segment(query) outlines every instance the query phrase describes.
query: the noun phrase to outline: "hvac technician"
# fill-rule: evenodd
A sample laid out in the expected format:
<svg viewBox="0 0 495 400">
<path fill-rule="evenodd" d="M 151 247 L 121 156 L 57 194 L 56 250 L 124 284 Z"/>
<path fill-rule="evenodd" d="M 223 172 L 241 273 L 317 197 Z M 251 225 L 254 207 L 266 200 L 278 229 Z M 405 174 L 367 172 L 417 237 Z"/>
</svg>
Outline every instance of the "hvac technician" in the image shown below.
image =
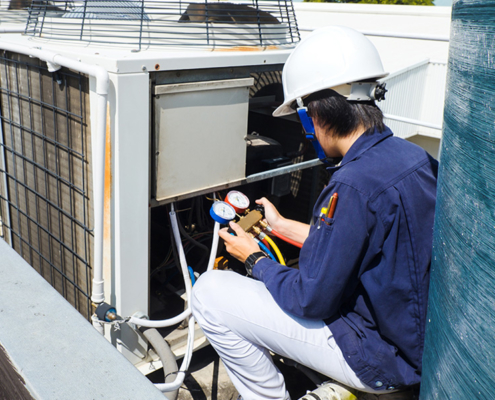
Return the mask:
<svg viewBox="0 0 495 400">
<path fill-rule="evenodd" d="M 272 361 L 268 350 L 294 360 L 344 384 L 362 391 L 380 393 L 402 389 L 420 382 L 424 338 L 436 187 L 437 163 L 421 148 L 397 137 L 384 125 L 381 111 L 375 106 L 374 99 L 382 95 L 376 85 L 376 79 L 386 76 L 377 51 L 369 40 L 354 30 L 342 27 L 329 27 L 315 31 L 299 44 L 288 59 L 283 70 L 285 102 L 274 113 L 275 117 L 298 112 L 307 132 L 313 120 L 315 135 L 326 156 L 343 158 L 338 166 L 330 168 L 331 180 L 316 202 L 312 226 L 283 218 L 267 199 L 258 200 L 265 208 L 266 219 L 273 228 L 291 239 L 304 243 L 300 253 L 299 270 L 285 267 L 264 256 L 253 240 L 236 224 L 230 224 L 238 236 L 229 235 L 225 230 L 220 232 L 230 253 L 243 262 L 253 279 L 225 271 L 212 271 L 203 275 L 194 286 L 192 304 L 193 312 L 208 339 L 223 361 L 232 381 L 244 400 L 265 399 L 289 399 L 283 377 Z M 333 216 L 324 210 L 335 192 L 338 198 Z"/>
</svg>

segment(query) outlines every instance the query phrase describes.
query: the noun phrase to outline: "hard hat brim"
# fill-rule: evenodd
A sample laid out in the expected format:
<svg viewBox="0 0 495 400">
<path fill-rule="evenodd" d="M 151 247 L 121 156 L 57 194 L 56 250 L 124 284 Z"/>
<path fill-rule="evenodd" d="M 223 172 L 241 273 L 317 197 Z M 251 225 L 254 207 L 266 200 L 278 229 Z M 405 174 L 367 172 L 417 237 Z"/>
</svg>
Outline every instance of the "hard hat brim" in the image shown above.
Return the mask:
<svg viewBox="0 0 495 400">
<path fill-rule="evenodd" d="M 290 106 L 297 100 L 295 99 L 291 99 L 286 101 L 275 110 L 272 114 L 275 117 L 279 117 L 292 114 L 296 112 L 296 110 Z M 389 75 L 390 73 L 386 72 L 380 75 L 369 77 L 363 77 L 357 81 L 379 80 Z M 305 97 L 315 92 L 309 92 L 311 93 L 305 93 L 299 97 Z M 332 89 L 332 87 L 340 86 L 337 84 L 327 89 Z M 349 82 L 343 82 L 341 84 L 351 83 Z"/>
</svg>

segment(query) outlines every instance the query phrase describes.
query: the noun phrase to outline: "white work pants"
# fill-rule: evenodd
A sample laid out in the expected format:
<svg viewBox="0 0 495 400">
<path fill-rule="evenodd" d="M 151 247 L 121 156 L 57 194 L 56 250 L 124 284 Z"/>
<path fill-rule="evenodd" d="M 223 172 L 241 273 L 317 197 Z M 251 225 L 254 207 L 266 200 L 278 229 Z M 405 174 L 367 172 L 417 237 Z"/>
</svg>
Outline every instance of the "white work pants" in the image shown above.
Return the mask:
<svg viewBox="0 0 495 400">
<path fill-rule="evenodd" d="M 329 329 L 323 321 L 302 319 L 285 313 L 275 302 L 263 283 L 240 275 L 234 272 L 213 270 L 202 275 L 195 284 L 192 294 L 192 306 L 193 314 L 210 342 L 221 358 L 234 385 L 244 400 L 289 399 L 283 377 L 273 362 L 268 350 L 295 361 L 349 386 L 364 391 L 379 393 L 361 382 L 346 362 Z"/>
</svg>

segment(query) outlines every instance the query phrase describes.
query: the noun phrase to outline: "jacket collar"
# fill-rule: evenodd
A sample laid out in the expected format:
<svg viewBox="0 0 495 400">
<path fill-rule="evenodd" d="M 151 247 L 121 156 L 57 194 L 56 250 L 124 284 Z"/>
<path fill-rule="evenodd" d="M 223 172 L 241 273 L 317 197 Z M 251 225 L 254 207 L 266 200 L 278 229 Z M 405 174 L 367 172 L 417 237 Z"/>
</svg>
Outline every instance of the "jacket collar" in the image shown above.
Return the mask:
<svg viewBox="0 0 495 400">
<path fill-rule="evenodd" d="M 384 132 L 378 132 L 377 128 L 372 128 L 363 133 L 353 144 L 348 151 L 342 160 L 339 165 L 327 168 L 328 171 L 332 173 L 339 169 L 343 166 L 350 162 L 355 160 L 368 150 L 380 142 L 393 135 L 392 131 L 386 126 Z"/>
</svg>

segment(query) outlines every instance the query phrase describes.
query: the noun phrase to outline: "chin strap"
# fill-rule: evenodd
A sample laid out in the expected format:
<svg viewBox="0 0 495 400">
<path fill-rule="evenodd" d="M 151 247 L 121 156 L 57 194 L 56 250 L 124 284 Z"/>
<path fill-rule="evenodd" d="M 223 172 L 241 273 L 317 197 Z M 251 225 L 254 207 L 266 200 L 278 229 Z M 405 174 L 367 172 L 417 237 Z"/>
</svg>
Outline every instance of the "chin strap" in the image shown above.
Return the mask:
<svg viewBox="0 0 495 400">
<path fill-rule="evenodd" d="M 313 122 L 311 118 L 308 114 L 308 110 L 305 106 L 301 98 L 296 99 L 298 106 L 297 111 L 304 130 L 306 134 L 306 138 L 311 142 L 316 152 L 318 157 L 323 163 L 328 164 L 335 164 L 325 154 L 315 135 L 315 130 Z"/>
</svg>

